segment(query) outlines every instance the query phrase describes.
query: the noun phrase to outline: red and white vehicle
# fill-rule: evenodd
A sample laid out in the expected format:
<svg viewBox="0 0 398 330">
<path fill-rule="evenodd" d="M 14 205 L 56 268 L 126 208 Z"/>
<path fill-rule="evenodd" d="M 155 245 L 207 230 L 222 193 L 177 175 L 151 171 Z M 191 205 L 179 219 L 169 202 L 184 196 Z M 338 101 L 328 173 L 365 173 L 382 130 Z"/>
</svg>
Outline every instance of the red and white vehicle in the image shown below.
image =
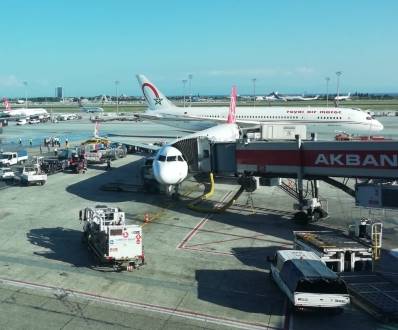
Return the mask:
<svg viewBox="0 0 398 330">
<path fill-rule="evenodd" d="M 87 243 L 89 247 L 96 255 L 101 264 L 105 264 L 112 265 L 114 269 L 118 271 L 123 270 L 131 271 L 136 268 L 144 264 L 144 256 L 142 238 L 142 228 L 138 225 L 127 225 L 125 219 L 125 213 L 119 209 L 105 206 L 97 206 L 93 208 L 85 208 L 79 212 L 79 218 L 83 223 L 83 242 Z"/>
</svg>

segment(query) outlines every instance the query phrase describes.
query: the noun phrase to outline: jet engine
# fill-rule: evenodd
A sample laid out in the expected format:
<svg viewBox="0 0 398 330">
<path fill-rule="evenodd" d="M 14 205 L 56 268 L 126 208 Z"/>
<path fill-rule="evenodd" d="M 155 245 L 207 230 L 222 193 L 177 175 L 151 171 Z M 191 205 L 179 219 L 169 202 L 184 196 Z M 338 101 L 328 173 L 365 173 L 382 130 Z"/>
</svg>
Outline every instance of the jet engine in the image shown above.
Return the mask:
<svg viewBox="0 0 398 330">
<path fill-rule="evenodd" d="M 153 170 L 153 174 L 158 183 L 166 185 L 175 185 L 179 184 L 187 177 L 188 171 L 188 165 L 181 152 L 176 148 L 169 145 L 166 145 L 159 150 L 153 162 L 152 168 Z"/>
</svg>

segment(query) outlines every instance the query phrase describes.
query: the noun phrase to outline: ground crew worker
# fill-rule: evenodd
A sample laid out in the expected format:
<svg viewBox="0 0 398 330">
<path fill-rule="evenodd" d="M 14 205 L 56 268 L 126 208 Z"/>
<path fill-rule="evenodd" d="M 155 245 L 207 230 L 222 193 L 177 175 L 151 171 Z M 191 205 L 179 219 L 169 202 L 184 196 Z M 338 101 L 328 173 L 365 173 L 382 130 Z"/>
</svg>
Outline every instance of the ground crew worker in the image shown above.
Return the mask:
<svg viewBox="0 0 398 330">
<path fill-rule="evenodd" d="M 19 138 L 19 145 L 22 145 L 22 140 L 23 139 Z"/>
<path fill-rule="evenodd" d="M 65 146 L 68 147 L 68 138 L 65 138 Z"/>
<path fill-rule="evenodd" d="M 29 143 L 32 148 L 32 139 L 30 137 L 29 142 Z"/>
<path fill-rule="evenodd" d="M 111 161 L 109 157 L 107 160 L 107 170 L 111 169 Z"/>
</svg>

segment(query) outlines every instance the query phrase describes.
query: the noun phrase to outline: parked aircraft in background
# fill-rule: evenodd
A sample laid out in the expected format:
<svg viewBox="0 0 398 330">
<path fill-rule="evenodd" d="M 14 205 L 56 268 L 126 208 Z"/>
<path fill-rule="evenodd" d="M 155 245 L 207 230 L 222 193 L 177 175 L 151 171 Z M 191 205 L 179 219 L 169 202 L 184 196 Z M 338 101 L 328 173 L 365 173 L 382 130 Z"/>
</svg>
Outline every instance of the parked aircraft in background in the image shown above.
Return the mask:
<svg viewBox="0 0 398 330">
<path fill-rule="evenodd" d="M 334 99 L 335 101 L 339 101 L 350 100 L 351 98 L 351 93 L 346 94 L 348 95 L 340 95 L 335 97 Z"/>
<path fill-rule="evenodd" d="M 298 95 L 280 95 L 280 97 L 285 99 L 287 101 L 310 101 L 319 99 L 319 95 L 317 95 L 313 97 L 305 97 L 303 94 L 302 96 Z"/>
<path fill-rule="evenodd" d="M 369 132 L 383 130 L 383 125 L 372 117 L 369 112 L 351 108 L 319 107 L 285 107 L 281 106 L 265 107 L 255 106 L 257 107 L 242 107 L 237 110 L 236 122 L 242 127 L 257 127 L 261 124 L 305 124 L 310 132 L 323 132 L 326 127 L 330 127 L 334 130 Z M 217 123 L 226 121 L 228 114 L 228 107 L 177 107 L 171 102 L 143 75 L 136 75 L 142 91 L 148 105 L 148 110 L 142 113 L 134 114 L 138 117 L 151 120 L 160 120 L 164 124 L 187 129 L 188 121 L 196 121 L 199 126 L 213 126 Z"/>
<path fill-rule="evenodd" d="M 277 101 L 310 101 L 319 99 L 319 94 L 314 97 L 305 97 L 303 94 L 302 96 L 298 95 L 286 95 L 280 94 L 277 92 L 273 92 L 265 97 L 261 96 L 257 97 L 256 100 Z"/>
<path fill-rule="evenodd" d="M 103 112 L 104 110 L 103 108 L 94 106 L 81 106 L 80 109 L 80 111 L 90 113 Z"/>
<path fill-rule="evenodd" d="M 273 92 L 268 95 L 264 97 L 265 100 L 270 102 L 279 101 L 285 101 L 283 102 L 287 101 L 283 98 L 279 96 L 278 92 Z"/>
<path fill-rule="evenodd" d="M 40 117 L 44 118 L 49 116 L 48 111 L 42 108 L 20 108 L 12 109 L 10 104 L 7 98 L 3 98 L 3 103 L 5 107 L 5 110 L 3 110 L 3 114 L 4 113 L 11 117 Z"/>
</svg>

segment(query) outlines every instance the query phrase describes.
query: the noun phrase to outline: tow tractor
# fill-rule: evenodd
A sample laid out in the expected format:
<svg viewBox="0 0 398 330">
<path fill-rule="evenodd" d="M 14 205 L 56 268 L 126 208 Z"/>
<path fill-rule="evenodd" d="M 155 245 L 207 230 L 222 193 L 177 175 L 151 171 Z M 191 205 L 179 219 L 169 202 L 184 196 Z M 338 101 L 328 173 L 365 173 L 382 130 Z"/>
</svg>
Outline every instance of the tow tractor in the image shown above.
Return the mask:
<svg viewBox="0 0 398 330">
<path fill-rule="evenodd" d="M 144 264 L 144 257 L 141 226 L 137 225 L 126 225 L 125 214 L 118 208 L 114 208 L 100 205 L 93 208 L 88 207 L 79 211 L 79 218 L 83 225 L 83 233 L 82 242 L 88 245 L 98 259 L 101 264 L 111 265 L 115 271 L 125 270 L 130 271 L 139 267 Z"/>
</svg>

